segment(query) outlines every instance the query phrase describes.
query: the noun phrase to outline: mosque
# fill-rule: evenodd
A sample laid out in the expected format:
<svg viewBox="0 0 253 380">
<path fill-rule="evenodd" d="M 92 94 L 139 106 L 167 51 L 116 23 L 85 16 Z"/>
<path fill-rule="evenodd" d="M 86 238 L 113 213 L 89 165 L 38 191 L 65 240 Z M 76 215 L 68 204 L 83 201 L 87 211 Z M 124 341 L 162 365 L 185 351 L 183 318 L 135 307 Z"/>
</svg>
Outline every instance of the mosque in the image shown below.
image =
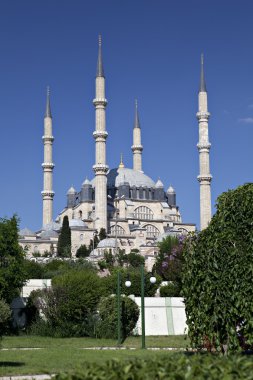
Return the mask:
<svg viewBox="0 0 253 380">
<path fill-rule="evenodd" d="M 101 36 L 99 38 L 98 57 L 95 84 L 95 98 L 93 102 L 95 109 L 95 130 L 93 134 L 95 142 L 95 163 L 93 167 L 95 176 L 91 181 L 87 178 L 83 181 L 81 189 L 76 190 L 71 186 L 67 193 L 66 207 L 58 215 L 53 222 L 53 204 L 54 192 L 52 187 L 54 163 L 52 157 L 53 144 L 52 119 L 49 90 L 47 94 L 43 141 L 44 145 L 44 161 L 42 165 L 44 181 L 44 187 L 42 192 L 43 206 L 43 221 L 41 230 L 34 232 L 26 228 L 20 231 L 20 244 L 27 248 L 28 256 L 48 251 L 55 254 L 59 234 L 64 216 L 68 216 L 71 232 L 72 256 L 76 255 L 76 251 L 82 244 L 89 245 L 101 228 L 106 230 L 107 238 L 99 242 L 98 247 L 89 255 L 95 260 L 102 258 L 105 250 L 117 251 L 120 247 L 127 253 L 136 247 L 147 260 L 153 260 L 158 250 L 156 243 L 168 235 L 180 235 L 195 231 L 195 224 L 183 222 L 176 200 L 176 192 L 172 186 L 166 188 L 160 179 L 153 180 L 143 172 L 142 159 L 143 148 L 141 138 L 141 127 L 139 119 L 137 100 L 135 106 L 132 153 L 133 153 L 133 168 L 125 168 L 122 156 L 118 167 L 110 169 L 106 162 L 106 142 L 108 135 L 106 128 L 106 116 L 105 77 L 102 58 Z M 211 193 L 210 184 L 212 178 L 209 167 L 209 157 L 210 145 L 208 135 L 208 120 L 210 115 L 207 109 L 207 94 L 204 76 L 203 56 L 201 62 L 201 74 L 199 94 L 199 109 L 197 115 L 199 126 L 199 142 L 197 146 L 199 151 L 200 172 L 198 179 L 200 186 L 200 221 L 201 229 L 206 228 L 211 218 Z"/>
</svg>

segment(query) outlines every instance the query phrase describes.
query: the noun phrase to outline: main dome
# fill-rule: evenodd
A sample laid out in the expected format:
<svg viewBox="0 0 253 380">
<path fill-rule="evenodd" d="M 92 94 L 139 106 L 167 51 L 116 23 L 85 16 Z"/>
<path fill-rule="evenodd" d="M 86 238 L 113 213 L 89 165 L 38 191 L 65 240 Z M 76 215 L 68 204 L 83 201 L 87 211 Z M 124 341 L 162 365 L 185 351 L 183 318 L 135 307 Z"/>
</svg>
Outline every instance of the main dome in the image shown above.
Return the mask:
<svg viewBox="0 0 253 380">
<path fill-rule="evenodd" d="M 135 187 L 139 187 L 141 186 L 151 188 L 151 187 L 155 188 L 155 182 L 149 177 L 142 172 L 138 171 L 128 168 L 113 168 L 115 169 L 111 169 L 107 175 L 107 186 L 109 187 L 113 187 L 113 186 L 117 187 L 121 184 L 125 182 L 129 183 L 130 187 L 137 186 Z"/>
</svg>

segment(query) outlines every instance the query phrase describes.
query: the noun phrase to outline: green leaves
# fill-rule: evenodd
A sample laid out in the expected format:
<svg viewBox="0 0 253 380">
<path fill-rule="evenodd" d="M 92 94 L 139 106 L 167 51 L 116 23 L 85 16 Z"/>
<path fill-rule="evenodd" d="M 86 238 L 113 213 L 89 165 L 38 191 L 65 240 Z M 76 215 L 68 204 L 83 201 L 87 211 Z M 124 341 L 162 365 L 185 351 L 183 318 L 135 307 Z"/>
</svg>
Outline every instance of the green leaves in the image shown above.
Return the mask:
<svg viewBox="0 0 253 380">
<path fill-rule="evenodd" d="M 246 184 L 219 196 L 216 206 L 217 210 L 208 227 L 197 235 L 189 238 L 185 244 L 184 255 L 185 261 L 183 271 L 183 293 L 185 298 L 187 321 L 195 321 L 189 325 L 189 335 L 193 343 L 197 346 L 203 345 L 203 337 L 209 341 L 211 349 L 221 350 L 222 345 L 227 345 L 229 351 L 236 351 L 245 346 L 243 337 L 249 336 L 252 329 L 253 289 L 252 285 L 253 273 L 253 230 L 252 226 L 253 216 L 253 184 Z"/>
</svg>

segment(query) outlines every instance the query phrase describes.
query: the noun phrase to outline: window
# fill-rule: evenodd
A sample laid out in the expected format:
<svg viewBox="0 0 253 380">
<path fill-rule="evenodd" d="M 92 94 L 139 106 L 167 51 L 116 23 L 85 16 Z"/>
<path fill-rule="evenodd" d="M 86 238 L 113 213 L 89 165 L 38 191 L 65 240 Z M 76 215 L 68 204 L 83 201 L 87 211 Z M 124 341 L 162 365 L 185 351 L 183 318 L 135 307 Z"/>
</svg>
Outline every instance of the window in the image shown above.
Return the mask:
<svg viewBox="0 0 253 380">
<path fill-rule="evenodd" d="M 79 218 L 82 219 L 82 211 L 80 209 L 79 214 Z"/>
<path fill-rule="evenodd" d="M 116 225 L 112 225 L 114 226 L 111 226 L 110 230 L 110 234 L 112 235 L 116 235 L 116 231 L 117 233 L 117 235 L 125 235 L 125 231 L 121 226 L 117 225 L 117 232 L 116 229 Z"/>
<path fill-rule="evenodd" d="M 80 241 L 84 240 L 83 239 L 83 234 L 80 234 Z"/>
<path fill-rule="evenodd" d="M 148 207 L 144 206 L 139 206 L 141 207 L 136 208 L 134 212 L 134 217 L 138 219 L 153 219 L 153 212 Z"/>
<path fill-rule="evenodd" d="M 159 236 L 160 235 L 160 231 L 154 226 L 150 224 L 146 225 L 145 227 L 147 231 L 147 237 L 151 238 L 155 238 Z"/>
</svg>

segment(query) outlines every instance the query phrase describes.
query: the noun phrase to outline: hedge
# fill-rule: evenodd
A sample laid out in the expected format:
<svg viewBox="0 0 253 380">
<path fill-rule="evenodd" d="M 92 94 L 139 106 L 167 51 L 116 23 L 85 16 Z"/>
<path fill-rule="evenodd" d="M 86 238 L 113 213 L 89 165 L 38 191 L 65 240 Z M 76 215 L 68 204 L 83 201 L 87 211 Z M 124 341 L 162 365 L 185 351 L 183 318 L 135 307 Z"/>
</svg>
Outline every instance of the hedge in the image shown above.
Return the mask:
<svg viewBox="0 0 253 380">
<path fill-rule="evenodd" d="M 103 364 L 89 363 L 85 364 L 82 371 L 76 371 L 71 373 L 59 374 L 55 376 L 56 380 L 144 380 L 181 380 L 185 379 L 190 380 L 204 379 L 213 380 L 252 380 L 253 376 L 253 359 L 248 356 L 237 356 L 221 357 L 216 355 L 206 354 L 171 354 L 166 356 L 158 357 L 154 355 L 153 359 L 139 359 L 122 361 L 116 360 L 110 360 Z"/>
</svg>

